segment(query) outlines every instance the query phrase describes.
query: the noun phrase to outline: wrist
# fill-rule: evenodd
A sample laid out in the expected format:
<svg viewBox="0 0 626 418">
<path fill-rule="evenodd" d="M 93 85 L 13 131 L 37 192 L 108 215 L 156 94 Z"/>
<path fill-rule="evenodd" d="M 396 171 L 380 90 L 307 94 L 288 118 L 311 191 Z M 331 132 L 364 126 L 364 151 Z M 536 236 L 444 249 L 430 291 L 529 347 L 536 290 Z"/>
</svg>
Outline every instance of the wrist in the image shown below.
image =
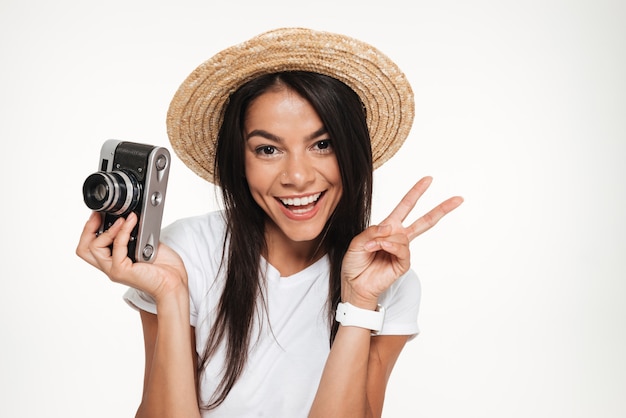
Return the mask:
<svg viewBox="0 0 626 418">
<path fill-rule="evenodd" d="M 377 334 L 382 328 L 384 320 L 385 311 L 383 307 L 378 304 L 375 310 L 369 309 L 364 309 L 353 305 L 347 302 L 338 303 L 335 319 L 343 326 L 351 326 L 368 329 L 374 334 Z"/>
<path fill-rule="evenodd" d="M 378 302 L 377 298 L 367 298 L 358 296 L 354 291 L 349 294 L 342 294 L 341 302 L 350 304 L 356 307 L 363 309 L 372 310 L 377 310 Z"/>
<path fill-rule="evenodd" d="M 177 283 L 168 285 L 165 289 L 165 286 L 161 288 L 158 292 L 155 292 L 154 298 L 157 305 L 178 305 L 182 304 L 189 303 L 189 292 L 188 288 L 186 284 L 182 282 Z"/>
</svg>

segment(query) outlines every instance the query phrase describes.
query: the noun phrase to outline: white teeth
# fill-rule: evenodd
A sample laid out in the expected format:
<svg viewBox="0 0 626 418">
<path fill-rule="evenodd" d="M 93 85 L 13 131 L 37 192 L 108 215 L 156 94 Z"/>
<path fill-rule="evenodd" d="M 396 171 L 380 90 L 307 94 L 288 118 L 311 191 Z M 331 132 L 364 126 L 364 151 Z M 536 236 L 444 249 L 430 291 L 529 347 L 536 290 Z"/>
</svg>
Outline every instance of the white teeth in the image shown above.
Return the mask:
<svg viewBox="0 0 626 418">
<path fill-rule="evenodd" d="M 292 206 L 305 206 L 310 204 L 318 200 L 322 193 L 316 193 L 316 194 L 308 196 L 297 198 L 289 198 L 285 199 L 280 197 L 281 202 L 285 205 Z"/>
</svg>

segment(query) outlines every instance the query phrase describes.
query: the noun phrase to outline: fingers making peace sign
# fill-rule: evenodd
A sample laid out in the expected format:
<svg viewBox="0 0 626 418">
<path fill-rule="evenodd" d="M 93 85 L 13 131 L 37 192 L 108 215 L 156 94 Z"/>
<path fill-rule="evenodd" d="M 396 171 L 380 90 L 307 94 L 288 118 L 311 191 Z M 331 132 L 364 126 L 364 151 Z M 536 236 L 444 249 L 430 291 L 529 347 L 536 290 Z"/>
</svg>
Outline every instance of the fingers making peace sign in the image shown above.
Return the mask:
<svg viewBox="0 0 626 418">
<path fill-rule="evenodd" d="M 458 196 L 447 199 L 406 227 L 402 224 L 414 208 L 417 202 L 432 183 L 432 177 L 424 177 L 413 186 L 389 215 L 379 224 L 368 228 L 353 239 L 344 258 L 342 268 L 342 301 L 367 309 L 375 309 L 378 297 L 402 275 L 410 268 L 410 242 L 437 224 L 442 218 L 460 205 L 464 200 Z"/>
</svg>

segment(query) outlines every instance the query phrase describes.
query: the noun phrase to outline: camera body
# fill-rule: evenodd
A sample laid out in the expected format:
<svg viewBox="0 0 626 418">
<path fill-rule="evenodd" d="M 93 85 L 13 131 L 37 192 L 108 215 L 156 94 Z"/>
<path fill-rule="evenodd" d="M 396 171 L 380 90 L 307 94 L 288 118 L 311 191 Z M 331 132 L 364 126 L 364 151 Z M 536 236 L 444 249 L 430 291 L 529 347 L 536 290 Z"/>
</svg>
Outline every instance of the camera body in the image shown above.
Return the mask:
<svg viewBox="0 0 626 418">
<path fill-rule="evenodd" d="M 83 185 L 83 197 L 86 205 L 92 210 L 100 212 L 102 219 L 98 235 L 110 228 L 119 217 L 126 218 L 132 211 L 137 215 L 138 221 L 132 232 L 128 246 L 128 256 L 134 262 L 153 262 L 156 255 L 159 240 L 170 165 L 170 152 L 165 148 L 144 144 L 110 139 L 103 143 L 99 163 L 99 171 L 88 176 Z"/>
</svg>

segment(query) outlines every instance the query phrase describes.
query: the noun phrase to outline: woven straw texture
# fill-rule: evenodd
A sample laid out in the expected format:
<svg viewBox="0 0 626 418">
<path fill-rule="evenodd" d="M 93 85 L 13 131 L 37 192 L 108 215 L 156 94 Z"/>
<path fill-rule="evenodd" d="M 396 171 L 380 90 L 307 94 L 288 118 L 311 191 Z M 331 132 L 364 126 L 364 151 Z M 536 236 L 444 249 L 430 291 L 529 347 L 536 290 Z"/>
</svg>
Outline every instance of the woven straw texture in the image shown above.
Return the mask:
<svg viewBox="0 0 626 418">
<path fill-rule="evenodd" d="M 204 62 L 191 73 L 179 88 L 170 105 L 167 118 L 168 135 L 174 151 L 189 168 L 207 181 L 215 182 L 213 171 L 216 143 L 226 104 L 230 95 L 245 83 L 263 74 L 296 70 L 316 72 L 336 78 L 352 88 L 360 97 L 366 109 L 367 122 L 371 137 L 374 168 L 378 167 L 394 155 L 408 136 L 414 117 L 413 92 L 405 76 L 395 63 L 377 49 L 361 41 L 343 35 L 300 28 L 284 28 L 263 33 L 245 42 L 226 49 Z"/>
</svg>

